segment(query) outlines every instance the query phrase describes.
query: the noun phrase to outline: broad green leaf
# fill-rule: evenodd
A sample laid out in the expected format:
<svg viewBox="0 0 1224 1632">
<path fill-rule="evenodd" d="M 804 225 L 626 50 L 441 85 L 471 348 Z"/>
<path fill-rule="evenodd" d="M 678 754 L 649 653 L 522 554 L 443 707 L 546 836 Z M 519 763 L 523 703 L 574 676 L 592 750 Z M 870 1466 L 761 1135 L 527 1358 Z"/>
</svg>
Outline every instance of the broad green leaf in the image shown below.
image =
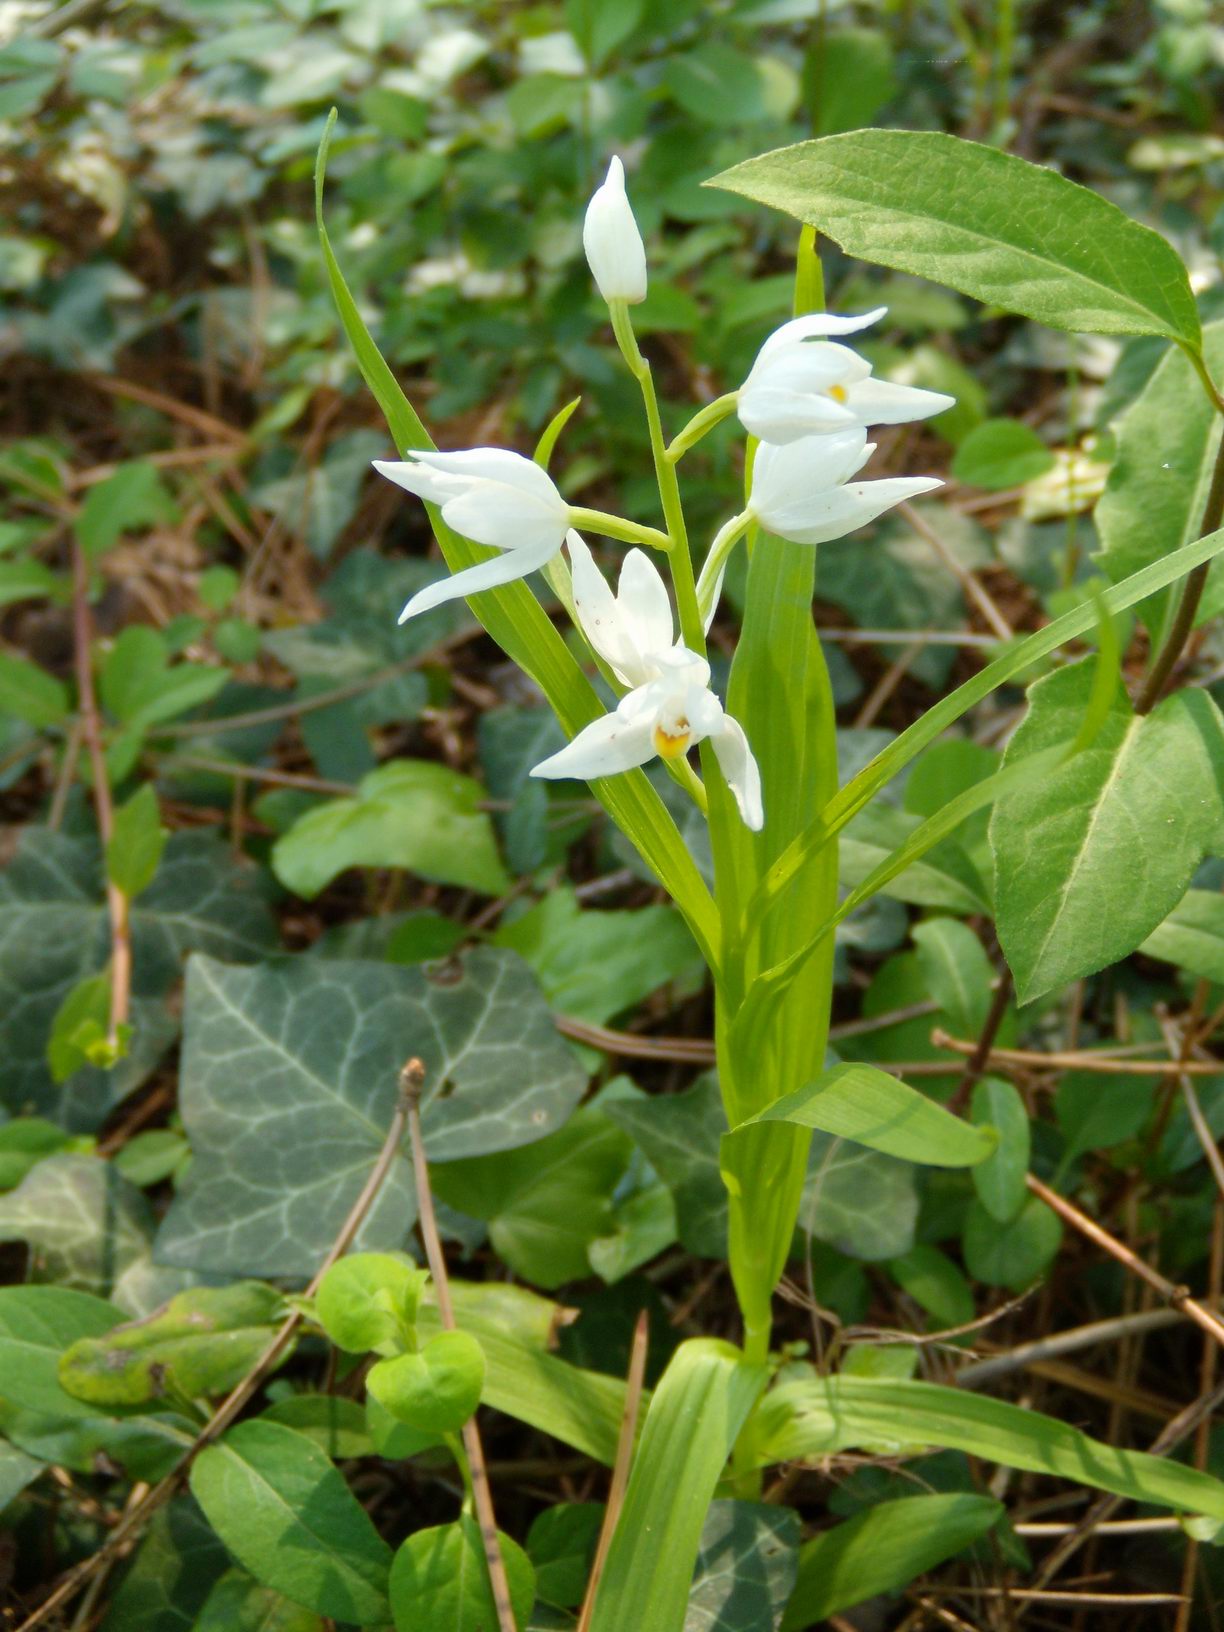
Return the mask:
<svg viewBox="0 0 1224 1632">
<path fill-rule="evenodd" d="M 0 607 L 25 600 L 47 598 L 62 601 L 67 599 L 64 579 L 34 557 L 22 557 L 0 562 Z"/>
<path fill-rule="evenodd" d="M 470 608 L 498 645 L 543 691 L 570 737 L 605 712 L 558 631 L 522 581 L 472 597 Z M 636 772 L 592 782 L 591 790 L 681 907 L 711 967 L 719 962 L 720 925 L 715 905 L 677 829 L 643 773 Z M 322 208 L 324 172 L 334 114 L 321 140 L 315 171 L 316 221 L 330 288 L 345 332 L 361 372 L 386 419 L 393 442 L 400 453 L 434 447 L 431 438 L 377 349 L 346 285 L 326 232 Z M 431 506 L 431 524 L 449 567 L 456 572 L 492 554 L 450 531 Z"/>
<path fill-rule="evenodd" d="M 918 1215 L 918 1200 L 914 1165 L 835 1136 L 818 1132 L 813 1138 L 798 1221 L 797 1238 L 806 1252 L 810 1237 L 828 1243 L 850 1258 L 877 1261 L 902 1255 L 912 1248 Z"/>
<path fill-rule="evenodd" d="M 295 1393 L 278 1400 L 261 1414 L 264 1419 L 286 1426 L 313 1439 L 334 1462 L 373 1454 L 374 1448 L 363 1407 L 357 1400 L 333 1393 Z"/>
<path fill-rule="evenodd" d="M 789 1508 L 757 1502 L 721 1500 L 712 1503 L 705 1518 L 683 1628 L 685 1632 L 773 1632 L 795 1585 L 800 1533 L 799 1515 Z"/>
<path fill-rule="evenodd" d="M 39 1459 L 29 1455 L 6 1441 L 0 1439 L 0 1514 L 45 1470 L 46 1464 Z"/>
<path fill-rule="evenodd" d="M 903 1290 L 931 1316 L 937 1327 L 947 1329 L 968 1324 L 974 1319 L 975 1307 L 972 1292 L 961 1270 L 939 1248 L 920 1242 L 903 1256 L 890 1261 L 888 1269 Z"/>
<path fill-rule="evenodd" d="M 1052 1475 L 1141 1502 L 1158 1504 L 1182 1512 L 1224 1518 L 1224 1484 L 1209 1475 L 1166 1458 L 1113 1447 L 1043 1413 L 953 1388 L 915 1381 L 883 1381 L 837 1376 L 784 1383 L 767 1395 L 757 1412 L 758 1448 L 763 1462 L 818 1459 L 842 1450 L 868 1447 L 894 1454 L 922 1445 L 958 1449 L 989 1462 L 1044 1475 Z"/>
<path fill-rule="evenodd" d="M 321 457 L 306 467 L 252 487 L 249 501 L 275 518 L 282 526 L 302 540 L 315 558 L 327 558 L 356 511 L 362 488 L 369 475 L 371 461 L 386 449 L 377 431 L 359 429 L 332 439 Z"/>
<path fill-rule="evenodd" d="M 443 969 L 315 959 L 243 970 L 197 956 L 188 966 L 180 1103 L 194 1157 L 158 1235 L 158 1261 L 220 1273 L 306 1277 L 321 1261 L 375 1163 L 391 1121 L 404 1059 L 419 1054 L 428 1068 L 421 1110 L 426 1145 L 433 1162 L 504 1150 L 541 1138 L 565 1121 L 586 1084 L 527 968 L 511 953 L 480 947 Z M 415 1191 L 407 1152 L 397 1155 L 355 1242 L 357 1248 L 395 1250 L 403 1244 L 415 1216 Z"/>
<path fill-rule="evenodd" d="M 699 1256 L 725 1258 L 727 1237 L 727 1193 L 719 1171 L 719 1142 L 728 1129 L 716 1081 L 711 1073 L 683 1093 L 611 1100 L 603 1107 L 605 1114 L 628 1133 L 671 1191 L 674 1200 L 679 1237 L 686 1250 Z"/>
<path fill-rule="evenodd" d="M 809 49 L 803 71 L 804 100 L 812 116 L 815 133 L 823 136 L 866 126 L 898 90 L 894 50 L 888 35 L 881 29 L 848 26 L 842 21 L 835 30 L 822 31 Z"/>
<path fill-rule="evenodd" d="M 333 1464 L 311 1439 L 279 1424 L 260 1419 L 239 1423 L 197 1457 L 190 1472 L 191 1491 L 224 1544 L 258 1581 L 318 1614 L 361 1625 L 384 1622 L 388 1612 L 386 1591 L 391 1552 Z"/>
<path fill-rule="evenodd" d="M 1026 1179 L 1030 1156 L 1030 1130 L 1028 1114 L 1023 1100 L 1015 1086 L 1004 1079 L 987 1076 L 974 1085 L 971 1103 L 971 1116 L 974 1124 L 993 1126 L 998 1138 L 997 1148 L 972 1171 L 974 1187 L 981 1204 L 992 1217 L 1002 1224 L 1012 1220 L 1024 1205 L 1027 1196 Z"/>
<path fill-rule="evenodd" d="M 118 1588 L 101 1625 L 103 1632 L 184 1632 L 198 1624 L 196 1619 L 215 1585 L 225 1572 L 228 1561 L 226 1550 L 192 1498 L 184 1495 L 156 1513 L 138 1550 Z"/>
<path fill-rule="evenodd" d="M 1061 1075 L 1054 1102 L 1055 1117 L 1066 1141 L 1062 1167 L 1090 1150 L 1108 1149 L 1136 1136 L 1145 1125 L 1151 1113 L 1159 1082 L 1157 1077 L 1104 1076 L 1093 1071 L 1071 1071 Z M 1195 1157 L 1202 1153 L 1196 1141 Z"/>
<path fill-rule="evenodd" d="M 151 884 L 164 852 L 169 833 L 160 825 L 160 812 L 156 793 L 151 783 L 145 783 L 128 801 L 116 809 L 112 834 L 106 849 L 106 865 L 109 879 L 130 900 L 141 893 Z"/>
<path fill-rule="evenodd" d="M 988 1285 L 1002 1286 L 1018 1292 L 1024 1290 L 1040 1277 L 1053 1260 L 1061 1246 L 1063 1231 L 1058 1215 L 1036 1196 L 1029 1196 L 1012 1217 L 1002 1222 L 979 1201 L 972 1202 L 965 1219 L 962 1247 L 966 1268 L 974 1278 Z"/>
<path fill-rule="evenodd" d="M 15 1286 L 0 1289 L 0 1395 L 11 1404 L 51 1416 L 87 1416 L 87 1407 L 64 1392 L 58 1380 L 57 1369 L 62 1352 L 81 1337 L 100 1337 L 122 1321 L 122 1312 L 98 1297 L 61 1287 L 41 1286 Z"/>
<path fill-rule="evenodd" d="M 1144 954 L 1172 964 L 1198 977 L 1224 985 L 1224 896 L 1214 891 L 1191 889 L 1158 927 L 1148 936 L 1139 949 Z"/>
<path fill-rule="evenodd" d="M 1041 778 L 1025 779 L 996 802 L 990 830 L 995 857 L 998 934 L 1022 1003 L 1110 964 L 1132 952 L 1176 907 L 1203 855 L 1224 843 L 1224 722 L 1205 691 L 1184 691 L 1171 696 L 1146 716 L 1135 715 L 1120 688 L 1108 717 L 1092 745 Z M 1074 743 L 1092 688 L 1093 664 L 1084 662 L 1046 677 L 1030 688 L 1028 714 L 1008 745 L 1005 769 L 1032 755 Z"/>
<path fill-rule="evenodd" d="M 59 725 L 66 719 L 70 710 L 68 690 L 63 683 L 32 662 L 10 653 L 0 652 L 0 714 L 9 715 L 36 727 Z"/>
<path fill-rule="evenodd" d="M 522 915 L 500 926 L 491 938 L 493 944 L 510 948 L 529 962 L 554 1008 L 565 1014 L 600 1024 L 631 1008 L 672 979 L 696 985 L 701 973 L 700 957 L 682 917 L 670 906 L 656 905 L 630 910 L 582 910 L 570 885 L 554 889 Z"/>
<path fill-rule="evenodd" d="M 931 996 L 952 1022 L 961 1037 L 976 1037 L 985 1023 L 992 999 L 994 971 L 978 937 L 968 926 L 954 919 L 937 917 L 916 925 L 912 933 L 920 966 Z"/>
<path fill-rule="evenodd" d="M 170 664 L 167 643 L 159 632 L 146 624 L 135 624 L 122 631 L 104 660 L 100 677 L 100 695 L 105 708 L 113 718 L 133 731 L 142 731 L 176 717 L 212 699 L 230 679 L 228 670 L 191 663 Z"/>
<path fill-rule="evenodd" d="M 955 913 L 972 914 L 990 910 L 984 888 L 974 866 L 954 838 L 943 839 L 881 886 L 884 892 L 903 901 Z M 861 886 L 879 866 L 914 834 L 923 821 L 920 817 L 879 802 L 862 810 L 840 835 L 840 878 L 847 890 Z"/>
<path fill-rule="evenodd" d="M 257 1282 L 240 1282 L 224 1288 L 193 1288 L 175 1295 L 158 1313 L 114 1329 L 103 1336 L 77 1339 L 60 1358 L 58 1378 L 68 1393 L 92 1405 L 115 1407 L 146 1404 L 168 1393 L 191 1399 L 228 1392 L 251 1370 L 271 1340 L 284 1306 L 283 1296 L 274 1289 Z"/>
<path fill-rule="evenodd" d="M 739 1432 L 766 1382 L 765 1367 L 749 1365 L 732 1345 L 708 1339 L 689 1339 L 677 1349 L 650 1401 L 624 1502 L 597 1594 L 590 1632 L 620 1632 L 629 1627 L 650 1627 L 653 1632 L 683 1632 L 691 1582 L 707 1509 Z M 701 1423 L 701 1433 L 693 1435 L 695 1422 Z"/>
<path fill-rule="evenodd" d="M 398 1421 L 420 1431 L 442 1435 L 457 1432 L 470 1419 L 480 1401 L 485 1369 L 481 1346 L 469 1332 L 445 1329 L 430 1339 L 420 1350 L 380 1360 L 368 1372 L 366 1382 L 369 1393 Z"/>
<path fill-rule="evenodd" d="M 989 490 L 1000 490 L 1021 485 L 1044 474 L 1054 467 L 1054 456 L 1038 435 L 1021 421 L 1009 419 L 991 419 L 975 427 L 959 445 L 952 463 L 952 474 L 959 481 Z"/>
<path fill-rule="evenodd" d="M 425 1627 L 443 1632 L 491 1632 L 498 1624 L 481 1533 L 475 1520 L 466 1514 L 454 1523 L 416 1531 L 398 1549 L 391 1569 L 389 1591 L 396 1632 L 421 1632 Z M 535 1599 L 535 1574 L 529 1558 L 516 1543 L 499 1532 L 498 1539 L 517 1627 L 524 1627 Z"/>
<path fill-rule="evenodd" d="M 322 1279 L 316 1297 L 316 1315 L 332 1342 L 350 1353 L 363 1354 L 369 1351 L 393 1355 L 412 1332 L 428 1275 L 402 1253 L 355 1252 L 347 1254 L 330 1267 Z"/>
<path fill-rule="evenodd" d="M 311 1611 L 295 1604 L 257 1581 L 242 1569 L 231 1569 L 215 1583 L 199 1615 L 192 1624 L 190 1632 L 325 1632 L 323 1620 Z"/>
<path fill-rule="evenodd" d="M 436 762 L 394 759 L 363 778 L 355 798 L 339 798 L 305 813 L 274 846 L 272 865 L 281 882 L 297 894 L 311 899 L 340 873 L 353 866 L 402 868 L 435 882 L 457 885 L 491 895 L 504 894 L 512 884 L 499 858 L 489 815 L 478 807 L 486 794 L 477 782 Z"/>
<path fill-rule="evenodd" d="M 833 1068 L 796 1092 L 782 1098 L 757 1115 L 754 1121 L 787 1121 L 845 1138 L 908 1161 L 944 1167 L 972 1166 L 990 1157 L 998 1142 L 992 1129 L 972 1126 L 897 1078 L 868 1064 L 845 1064 Z M 727 1135 L 728 1142 L 737 1139 L 739 1129 Z"/>
<path fill-rule="evenodd" d="M 1026 672 L 1035 663 L 1068 642 L 1084 635 L 1100 622 L 1101 609 L 1115 615 L 1170 584 L 1224 550 L 1224 529 L 1220 529 L 1104 591 L 1098 602 L 1086 603 L 1022 640 L 976 675 L 945 697 L 885 747 L 826 804 L 773 863 L 758 892 L 757 901 L 765 907 L 778 898 L 811 854 L 828 845 L 832 837 L 912 760 L 939 737 L 944 730 L 1000 686 Z"/>
<path fill-rule="evenodd" d="M 173 833 L 153 883 L 131 906 L 135 1034 L 129 1055 L 111 1072 L 91 1068 L 79 1071 L 64 1086 L 54 1084 L 45 1058 L 48 1033 L 65 997 L 78 983 L 103 969 L 110 956 L 110 924 L 103 893 L 102 861 L 96 842 L 30 826 L 23 832 L 15 857 L 0 877 L 0 1050 L 6 1062 L 0 1096 L 15 1111 L 31 1107 L 71 1130 L 94 1129 L 114 1104 L 141 1082 L 172 1040 L 177 1028 L 162 999 L 180 977 L 183 956 L 196 948 L 236 963 L 271 954 L 279 942 L 257 869 L 233 857 L 227 844 L 212 833 Z"/>
<path fill-rule="evenodd" d="M 800 1550 L 797 1582 L 782 1621 L 781 1632 L 798 1632 L 880 1594 L 901 1589 L 918 1576 L 956 1554 L 984 1534 L 1006 1513 L 1001 1503 L 989 1497 L 960 1493 L 911 1496 L 884 1502 L 811 1538 Z"/>
<path fill-rule="evenodd" d="M 613 1196 L 625 1175 L 632 1152 L 631 1140 L 595 1105 L 578 1110 L 559 1131 L 520 1149 L 437 1167 L 432 1177 L 438 1196 L 462 1213 L 489 1222 L 491 1243 L 500 1258 L 523 1279 L 547 1290 L 588 1275 L 590 1244 L 613 1232 Z"/>
<path fill-rule="evenodd" d="M 42 1117 L 17 1118 L 0 1125 L 0 1190 L 10 1190 L 16 1187 L 36 1163 L 69 1147 L 72 1137 Z"/>
<path fill-rule="evenodd" d="M 1198 538 L 1220 439 L 1221 416 L 1206 396 L 1187 355 L 1175 348 L 1167 352 L 1117 427 L 1117 444 L 1104 492 L 1093 513 L 1102 546 L 1096 559 L 1114 583 Z M 1224 375 L 1224 321 L 1208 324 L 1203 331 L 1204 358 L 1213 377 Z M 1157 640 L 1170 608 L 1171 592 L 1167 588 L 1140 605 L 1140 614 Z M 1213 567 L 1205 598 L 1204 612 L 1219 600 L 1219 567 Z"/>
<path fill-rule="evenodd" d="M 564 11 L 565 23 L 592 69 L 598 70 L 616 47 L 636 29 L 643 15 L 645 0 L 566 0 Z"/>
<path fill-rule="evenodd" d="M 813 225 L 848 254 L 943 283 L 988 304 L 1070 332 L 1153 334 L 1196 347 L 1201 327 L 1185 267 L 1169 243 L 1099 195 L 1050 170 L 994 148 L 935 131 L 866 130 L 800 143 L 741 163 L 709 183 L 779 209 Z"/>
</svg>

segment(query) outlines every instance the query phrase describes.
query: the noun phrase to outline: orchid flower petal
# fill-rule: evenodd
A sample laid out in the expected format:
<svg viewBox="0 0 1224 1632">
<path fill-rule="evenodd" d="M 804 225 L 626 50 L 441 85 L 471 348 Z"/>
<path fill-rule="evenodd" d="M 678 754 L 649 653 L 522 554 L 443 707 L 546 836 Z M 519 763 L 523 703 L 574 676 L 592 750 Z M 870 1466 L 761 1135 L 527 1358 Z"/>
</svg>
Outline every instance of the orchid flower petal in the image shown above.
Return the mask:
<svg viewBox="0 0 1224 1632">
<path fill-rule="evenodd" d="M 548 779 L 568 778 L 587 780 L 620 773 L 643 765 L 656 755 L 652 738 L 653 720 L 649 713 L 643 718 L 626 718 L 619 709 L 586 726 L 568 745 L 533 768 L 530 776 Z"/>
<path fill-rule="evenodd" d="M 890 478 L 846 485 L 812 494 L 805 504 L 792 506 L 771 516 L 766 524 L 781 536 L 799 544 L 818 544 L 838 539 L 876 519 L 894 505 L 941 487 L 943 482 L 933 478 Z"/>
<path fill-rule="evenodd" d="M 761 781 L 759 769 L 741 725 L 724 712 L 720 729 L 710 734 L 710 740 L 723 775 L 736 800 L 743 822 L 752 831 L 760 831 L 764 822 Z"/>
<path fill-rule="evenodd" d="M 944 393 L 911 387 L 874 379 L 865 379 L 848 385 L 846 406 L 864 424 L 898 424 L 929 418 L 954 406 L 956 399 Z"/>
<path fill-rule="evenodd" d="M 503 585 L 524 577 L 545 565 L 557 551 L 550 543 L 509 550 L 426 587 L 410 598 L 397 620 L 401 625 L 410 619 L 449 601 Z"/>
</svg>

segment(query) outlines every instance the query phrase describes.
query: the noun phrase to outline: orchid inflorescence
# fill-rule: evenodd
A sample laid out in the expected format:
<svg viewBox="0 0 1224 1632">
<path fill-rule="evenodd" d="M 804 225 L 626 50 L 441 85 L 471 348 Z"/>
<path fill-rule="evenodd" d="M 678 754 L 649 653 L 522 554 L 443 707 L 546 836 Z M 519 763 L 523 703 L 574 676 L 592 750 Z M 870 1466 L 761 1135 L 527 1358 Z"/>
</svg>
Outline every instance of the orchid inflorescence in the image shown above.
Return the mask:
<svg viewBox="0 0 1224 1632">
<path fill-rule="evenodd" d="M 689 748 L 708 740 L 745 825 L 756 831 L 764 824 L 760 773 L 744 732 L 710 689 L 709 662 L 675 634 L 671 601 L 663 577 L 640 548 L 629 550 L 614 596 L 576 527 L 667 551 L 688 548 L 674 526 L 667 533 L 567 503 L 543 466 L 508 449 L 480 448 L 456 452 L 410 451 L 403 461 L 374 461 L 378 472 L 434 506 L 453 531 L 502 552 L 417 593 L 402 610 L 400 622 L 456 598 L 495 588 L 556 564 L 564 543 L 571 563 L 573 615 L 590 648 L 627 690 L 612 713 L 585 726 L 567 746 L 532 769 L 534 777 L 595 779 L 642 766 L 657 757 L 679 770 Z M 837 339 L 863 330 L 885 315 L 880 308 L 854 317 L 815 312 L 786 322 L 764 342 L 741 389 L 705 407 L 662 455 L 669 469 L 708 429 L 734 412 L 756 444 L 747 505 L 714 536 L 695 587 L 690 572 L 676 576 L 677 599 L 690 595 L 689 617 L 681 603 L 681 623 L 700 636 L 713 619 L 728 558 L 736 543 L 756 526 L 802 546 L 842 538 L 899 503 L 943 485 L 930 477 L 852 480 L 875 452 L 866 427 L 922 420 L 953 406 L 951 396 L 874 379 L 869 362 Z M 626 194 L 622 161 L 614 157 L 586 212 L 583 239 L 586 256 L 626 360 L 639 376 L 645 368 L 628 320 L 628 307 L 646 298 L 647 272 L 643 241 Z"/>
</svg>

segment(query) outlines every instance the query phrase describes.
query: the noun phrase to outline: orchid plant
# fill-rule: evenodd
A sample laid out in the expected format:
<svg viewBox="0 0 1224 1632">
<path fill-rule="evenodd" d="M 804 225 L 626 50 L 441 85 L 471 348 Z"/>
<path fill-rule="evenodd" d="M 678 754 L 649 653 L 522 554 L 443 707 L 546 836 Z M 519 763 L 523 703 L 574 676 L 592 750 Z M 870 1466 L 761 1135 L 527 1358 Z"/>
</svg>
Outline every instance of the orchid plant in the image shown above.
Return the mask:
<svg viewBox="0 0 1224 1632">
<path fill-rule="evenodd" d="M 323 230 L 319 164 L 319 224 L 334 295 L 364 375 L 382 406 L 401 457 L 376 463 L 379 473 L 425 502 L 451 575 L 412 596 L 401 622 L 461 597 L 551 703 L 570 742 L 531 769 L 535 778 L 584 780 L 683 913 L 712 975 L 718 1079 L 726 1120 L 718 1161 L 728 1200 L 728 1258 L 743 1323 L 741 1345 L 697 1339 L 681 1345 L 654 1395 L 636 1451 L 622 1428 L 621 1514 L 601 1546 L 580 1632 L 680 1632 L 704 1510 L 717 1488 L 751 1498 L 767 1465 L 853 1446 L 936 1442 L 1224 1519 L 1224 1494 L 1212 1479 L 1097 1445 L 1059 1423 L 992 1401 L 987 1427 L 948 1388 L 837 1375 L 772 1351 L 772 1300 L 794 1246 L 813 1130 L 933 1167 L 973 1167 L 994 1155 L 1000 1137 L 874 1066 L 827 1060 L 835 927 L 983 807 L 1012 810 L 1051 791 L 1078 811 L 1071 765 L 1118 725 L 1120 678 L 1112 615 L 1189 576 L 1130 719 L 1154 739 L 1178 719 L 1183 763 L 1223 764 L 1224 724 L 1209 699 L 1193 707 L 1162 695 L 1191 628 L 1209 560 L 1224 547 L 1224 453 L 1220 456 L 1198 539 L 1150 561 L 1001 654 L 839 787 L 832 688 L 811 612 L 821 550 L 942 485 L 933 474 L 860 476 L 877 451 L 870 429 L 924 421 L 952 407 L 952 397 L 879 378 L 850 341 L 887 314 L 828 312 L 812 226 L 799 237 L 793 318 L 767 337 L 740 387 L 701 406 L 669 440 L 630 310 L 647 296 L 648 260 L 617 157 L 587 207 L 582 242 L 621 357 L 640 390 L 658 494 L 658 527 L 569 503 L 547 469 L 574 404 L 557 415 L 531 458 L 503 448 L 437 452 L 364 327 Z M 940 277 L 965 292 L 1062 327 L 1159 334 L 1177 342 L 1216 410 L 1224 401 L 1209 376 L 1185 272 L 1171 250 L 1083 188 L 971 143 L 869 131 L 768 155 L 718 179 L 722 186 L 837 225 L 840 241 L 889 266 Z M 837 837 L 907 763 L 985 696 L 1096 627 L 1100 655 L 1070 673 L 1080 704 L 1073 736 L 1036 743 L 908 829 L 902 842 L 842 894 Z M 732 415 L 744 429 L 744 503 L 704 545 L 689 534 L 679 475 L 685 455 Z M 604 1408 L 578 1372 L 549 1384 L 534 1371 L 497 1382 L 497 1403 L 541 1427 Z M 958 237 L 943 216 L 999 168 L 1040 252 L 1009 247 L 1010 205 L 988 253 L 976 218 Z M 746 556 L 740 625 L 723 697 L 715 694 L 706 643 L 735 550 Z M 1033 953 L 1022 936 L 1035 908 L 1024 899 L 998 922 L 1019 991 L 1039 996 L 1052 930 Z M 658 760 L 707 825 L 711 867 L 705 874 L 644 768 Z M 1074 976 L 1134 949 L 1160 920 L 1133 911 L 1108 921 Z M 540 572 L 616 701 L 610 712 L 527 579 Z M 583 533 L 628 545 L 612 588 Z M 845 179 L 865 166 L 886 205 L 878 223 Z M 809 1624 L 795 1604 L 821 1601 L 802 1564 L 784 1632 Z M 862 159 L 819 168 L 827 144 L 862 139 Z M 909 195 L 925 199 L 918 227 Z"/>
</svg>

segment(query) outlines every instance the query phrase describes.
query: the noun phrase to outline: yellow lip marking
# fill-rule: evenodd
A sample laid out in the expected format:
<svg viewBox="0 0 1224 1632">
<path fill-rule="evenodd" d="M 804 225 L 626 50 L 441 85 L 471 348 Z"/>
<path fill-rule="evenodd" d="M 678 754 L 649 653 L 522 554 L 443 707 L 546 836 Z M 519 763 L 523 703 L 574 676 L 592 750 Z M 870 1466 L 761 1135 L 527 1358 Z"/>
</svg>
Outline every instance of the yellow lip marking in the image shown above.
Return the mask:
<svg viewBox="0 0 1224 1632">
<path fill-rule="evenodd" d="M 847 392 L 845 388 L 837 383 L 829 387 L 829 394 L 836 402 L 844 404 L 847 400 Z"/>
<path fill-rule="evenodd" d="M 671 759 L 684 755 L 689 745 L 691 733 L 687 719 L 676 720 L 676 730 L 670 731 L 660 724 L 654 728 L 653 743 L 657 754 L 664 759 Z"/>
</svg>

